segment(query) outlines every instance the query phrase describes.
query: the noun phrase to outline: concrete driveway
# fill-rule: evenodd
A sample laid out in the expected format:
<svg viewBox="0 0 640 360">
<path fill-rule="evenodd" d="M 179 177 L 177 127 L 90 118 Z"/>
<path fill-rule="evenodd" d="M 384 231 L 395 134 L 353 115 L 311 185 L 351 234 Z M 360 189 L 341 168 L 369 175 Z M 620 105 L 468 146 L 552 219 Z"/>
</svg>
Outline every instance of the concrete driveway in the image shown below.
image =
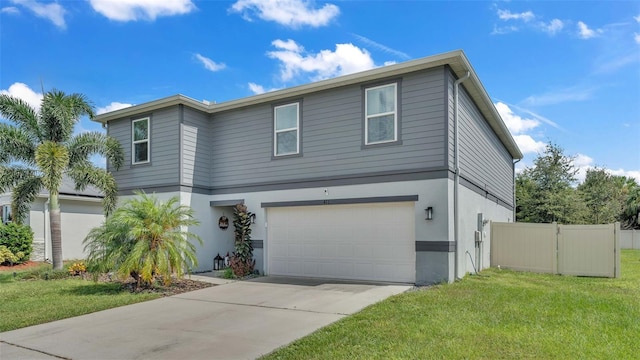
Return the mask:
<svg viewBox="0 0 640 360">
<path fill-rule="evenodd" d="M 409 289 L 410 285 L 367 284 L 325 280 L 266 277 L 248 281 L 232 282 L 200 290 L 21 329 L 0 333 L 0 359 L 253 359 L 276 349 L 376 302 Z M 194 276 L 198 280 L 214 282 L 221 280 Z"/>
</svg>

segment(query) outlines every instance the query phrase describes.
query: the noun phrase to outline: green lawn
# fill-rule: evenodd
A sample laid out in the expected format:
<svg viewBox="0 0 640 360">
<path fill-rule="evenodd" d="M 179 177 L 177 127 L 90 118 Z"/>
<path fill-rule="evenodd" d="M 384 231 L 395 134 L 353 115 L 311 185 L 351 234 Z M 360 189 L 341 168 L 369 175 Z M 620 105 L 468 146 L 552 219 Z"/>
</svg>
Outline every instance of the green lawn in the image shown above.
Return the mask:
<svg viewBox="0 0 640 360">
<path fill-rule="evenodd" d="M 491 269 L 481 272 L 481 276 L 468 276 L 459 282 L 397 295 L 318 331 L 268 355 L 265 359 L 378 359 L 387 358 L 408 359 L 640 359 L 640 250 L 622 250 L 622 279 L 589 278 L 525 273 Z"/>
<path fill-rule="evenodd" d="M 12 271 L 0 271 L 0 332 L 85 314 L 106 309 L 148 300 L 160 297 L 158 293 L 140 293 L 134 294 L 123 288 L 117 283 L 95 283 L 91 281 L 76 279 L 52 279 L 66 276 L 63 272 L 54 272 L 50 270 L 50 265 L 44 265 L 39 269 L 24 271 L 18 271 L 15 279 Z M 51 280 L 21 280 L 21 278 L 30 278 L 41 277 L 47 271 Z"/>
</svg>

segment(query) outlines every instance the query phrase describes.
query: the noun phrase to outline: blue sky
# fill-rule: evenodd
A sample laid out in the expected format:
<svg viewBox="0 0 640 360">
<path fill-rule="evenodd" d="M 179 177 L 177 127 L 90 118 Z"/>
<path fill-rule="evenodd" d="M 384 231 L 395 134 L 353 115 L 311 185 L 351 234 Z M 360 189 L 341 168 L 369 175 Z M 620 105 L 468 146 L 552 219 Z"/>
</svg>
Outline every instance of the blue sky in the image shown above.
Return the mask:
<svg viewBox="0 0 640 360">
<path fill-rule="evenodd" d="M 517 167 L 528 166 L 549 140 L 562 146 L 582 172 L 593 166 L 605 167 L 615 174 L 632 176 L 640 181 L 640 2 L 623 1 L 563 2 L 351 1 L 347 2 L 290 0 L 261 1 L 133 0 L 49 1 L 25 0 L 0 0 L 0 91 L 20 97 L 37 106 L 43 90 L 55 89 L 86 94 L 100 113 L 180 93 L 198 100 L 219 102 L 458 49 L 463 49 L 526 157 Z M 84 119 L 77 131 L 101 129 L 99 125 Z"/>
</svg>

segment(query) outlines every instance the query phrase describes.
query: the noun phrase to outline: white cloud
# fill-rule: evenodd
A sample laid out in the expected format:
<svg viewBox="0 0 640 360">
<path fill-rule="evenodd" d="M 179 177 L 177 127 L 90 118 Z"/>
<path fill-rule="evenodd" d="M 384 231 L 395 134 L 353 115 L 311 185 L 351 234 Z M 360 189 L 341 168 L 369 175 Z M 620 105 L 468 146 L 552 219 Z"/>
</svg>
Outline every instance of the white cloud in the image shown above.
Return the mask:
<svg viewBox="0 0 640 360">
<path fill-rule="evenodd" d="M 594 160 L 590 157 L 586 155 L 578 153 L 574 158 L 572 162 L 573 166 L 578 170 L 576 174 L 576 179 L 577 177 L 578 182 L 582 183 L 585 179 L 587 170 L 594 168 L 592 164 Z"/>
<path fill-rule="evenodd" d="M 636 22 L 640 23 L 640 15 L 636 16 L 634 16 L 634 20 L 636 20 Z"/>
<path fill-rule="evenodd" d="M 57 3 L 53 3 L 43 4 L 38 2 L 34 0 L 11 0 L 12 3 L 20 5 L 28 9 L 33 12 L 37 16 L 46 19 L 50 21 L 59 28 L 64 29 L 66 28 L 66 23 L 64 17 L 66 11 L 61 5 Z"/>
<path fill-rule="evenodd" d="M 99 107 L 95 110 L 97 115 L 105 113 L 114 111 L 132 106 L 134 104 L 115 102 L 113 102 L 108 105 L 103 107 Z"/>
<path fill-rule="evenodd" d="M 540 121 L 534 118 L 530 119 L 523 118 L 519 115 L 515 114 L 511 108 L 506 103 L 498 102 L 494 104 L 497 110 L 523 154 L 534 153 L 539 153 L 545 150 L 546 143 L 544 142 L 535 140 L 531 135 L 525 133 L 536 128 L 540 125 Z"/>
<path fill-rule="evenodd" d="M 494 25 L 493 32 L 492 30 L 491 35 L 502 35 L 510 33 L 519 31 L 519 28 L 515 26 L 512 26 L 498 27 Z"/>
<path fill-rule="evenodd" d="M 271 44 L 277 48 L 286 50 L 294 52 L 299 52 L 303 51 L 303 47 L 302 47 L 293 40 L 289 39 L 285 41 L 278 39 L 271 42 L 273 43 Z"/>
<path fill-rule="evenodd" d="M 365 49 L 361 49 L 351 44 L 337 44 L 335 51 L 327 50 L 322 50 L 317 53 L 309 53 L 300 45 L 291 40 L 284 41 L 280 40 L 275 40 L 271 44 L 279 50 L 267 52 L 268 56 L 281 62 L 281 72 L 280 76 L 282 81 L 288 81 L 301 74 L 306 74 L 314 81 L 357 72 L 367 70 L 376 67 L 376 66 L 369 52 Z"/>
<path fill-rule="evenodd" d="M 252 82 L 249 82 L 248 85 L 249 88 L 251 92 L 252 92 L 255 94 L 261 94 L 266 92 L 263 86 L 257 84 Z"/>
<path fill-rule="evenodd" d="M 531 135 L 522 134 L 513 136 L 516 143 L 523 154 L 534 153 L 540 153 L 544 151 L 547 143 L 541 141 L 537 141 L 530 136 Z"/>
<path fill-rule="evenodd" d="M 512 13 L 508 10 L 498 9 L 497 12 L 498 18 L 505 21 L 512 20 L 521 20 L 527 22 L 535 18 L 534 12 L 528 11 L 520 13 Z"/>
<path fill-rule="evenodd" d="M 251 82 L 249 82 L 248 85 L 249 90 L 254 94 L 260 94 L 273 91 L 279 90 L 279 88 L 273 88 L 265 89 L 264 86 Z"/>
<path fill-rule="evenodd" d="M 213 72 L 219 71 L 227 67 L 224 63 L 217 63 L 211 59 L 204 56 L 198 53 L 197 53 L 193 56 L 202 63 L 205 68 L 205 69 L 209 70 Z"/>
<path fill-rule="evenodd" d="M 368 38 L 354 33 L 355 34 L 351 34 L 358 39 L 366 44 L 382 51 L 393 55 L 405 60 L 407 60 L 411 58 L 409 55 L 403 52 L 396 50 L 384 45 L 374 41 Z"/>
<path fill-rule="evenodd" d="M 596 90 L 596 88 L 592 86 L 574 86 L 552 91 L 539 95 L 533 95 L 526 98 L 523 103 L 530 106 L 543 106 L 557 104 L 566 102 L 583 101 L 590 99 Z"/>
<path fill-rule="evenodd" d="M 0 90 L 0 94 L 10 95 L 10 96 L 21 99 L 27 103 L 38 112 L 43 98 L 43 93 L 38 93 L 34 91 L 25 84 L 23 83 L 17 82 L 13 84 L 7 89 L 5 91 L 4 89 Z"/>
<path fill-rule="evenodd" d="M 563 29 L 564 25 L 564 24 L 561 20 L 557 19 L 552 19 L 548 24 L 544 23 L 540 23 L 540 27 L 542 30 L 550 35 L 554 35 Z"/>
<path fill-rule="evenodd" d="M 580 21 L 577 23 L 578 31 L 578 36 L 583 39 L 589 39 L 597 36 L 603 32 L 601 29 L 590 29 L 584 22 Z"/>
<path fill-rule="evenodd" d="M 640 183 L 640 170 L 630 170 L 618 169 L 616 170 L 608 169 L 608 172 L 613 175 L 620 176 L 624 176 L 636 179 L 637 182 Z"/>
<path fill-rule="evenodd" d="M 19 9 L 15 7 L 4 7 L 0 9 L 0 13 L 5 14 L 14 14 L 12 15 L 18 14 L 20 13 Z"/>
<path fill-rule="evenodd" d="M 501 102 L 499 102 L 494 105 L 502 118 L 510 132 L 513 134 L 520 134 L 526 132 L 535 128 L 539 126 L 540 122 L 535 119 L 525 119 L 520 116 L 515 114 L 509 107 L 509 106 Z"/>
<path fill-rule="evenodd" d="M 270 1 L 260 0 L 239 0 L 231 6 L 230 11 L 241 13 L 244 19 L 248 21 L 252 21 L 251 14 L 267 21 L 273 21 L 279 24 L 293 28 L 304 26 L 318 27 L 327 25 L 333 19 L 339 15 L 340 11 L 336 5 L 330 4 L 326 4 L 320 8 L 314 8 L 314 1 L 300 0 L 274 0 Z"/>
<path fill-rule="evenodd" d="M 196 9 L 196 7 L 191 0 L 164 0 L 160 1 L 154 0 L 89 0 L 90 3 L 94 10 L 111 20 L 125 22 L 130 21 L 145 20 L 154 21 L 157 17 L 179 15 L 187 14 Z"/>
<path fill-rule="evenodd" d="M 640 34 L 638 33 L 634 33 L 634 39 L 637 44 L 640 44 Z"/>
</svg>

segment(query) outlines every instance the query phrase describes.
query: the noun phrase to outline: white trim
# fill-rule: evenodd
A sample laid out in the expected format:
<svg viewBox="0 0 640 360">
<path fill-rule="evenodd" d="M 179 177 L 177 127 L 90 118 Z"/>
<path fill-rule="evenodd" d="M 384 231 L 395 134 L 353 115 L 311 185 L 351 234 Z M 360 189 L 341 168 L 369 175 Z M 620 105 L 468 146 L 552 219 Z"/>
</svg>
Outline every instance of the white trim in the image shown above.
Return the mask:
<svg viewBox="0 0 640 360">
<path fill-rule="evenodd" d="M 273 153 L 275 157 L 282 156 L 299 154 L 300 146 L 300 109 L 299 102 L 294 102 L 296 103 L 292 103 L 276 106 L 274 107 L 273 112 L 274 121 L 273 122 L 273 126 L 274 146 Z M 296 127 L 277 130 L 277 109 L 287 107 L 295 105 L 296 109 Z M 295 152 L 291 152 L 278 154 L 277 149 L 278 142 L 277 137 L 278 133 L 281 133 L 293 131 L 294 129 L 296 132 L 296 148 Z"/>
<path fill-rule="evenodd" d="M 148 117 L 132 120 L 131 125 L 131 164 L 134 165 L 149 163 L 150 161 L 150 151 L 151 147 L 150 140 L 150 135 L 151 131 L 150 126 L 150 118 Z M 146 121 L 147 125 L 147 138 L 142 140 L 135 140 L 135 123 L 139 122 L 141 121 Z M 147 160 L 143 161 L 135 162 L 135 145 L 139 144 L 147 142 Z"/>
<path fill-rule="evenodd" d="M 364 110 L 365 116 L 365 145 L 379 144 L 392 142 L 396 142 L 398 137 L 398 91 L 397 93 L 398 86 L 397 82 L 392 83 L 371 87 L 365 89 L 364 100 L 365 106 Z M 370 90 L 374 90 L 383 88 L 393 86 L 394 90 L 394 110 L 390 112 L 378 113 L 371 115 L 368 114 L 368 93 Z M 370 119 L 380 117 L 387 116 L 392 114 L 394 117 L 394 134 L 393 139 L 389 140 L 377 141 L 373 142 L 369 141 L 368 132 L 368 124 Z"/>
</svg>

